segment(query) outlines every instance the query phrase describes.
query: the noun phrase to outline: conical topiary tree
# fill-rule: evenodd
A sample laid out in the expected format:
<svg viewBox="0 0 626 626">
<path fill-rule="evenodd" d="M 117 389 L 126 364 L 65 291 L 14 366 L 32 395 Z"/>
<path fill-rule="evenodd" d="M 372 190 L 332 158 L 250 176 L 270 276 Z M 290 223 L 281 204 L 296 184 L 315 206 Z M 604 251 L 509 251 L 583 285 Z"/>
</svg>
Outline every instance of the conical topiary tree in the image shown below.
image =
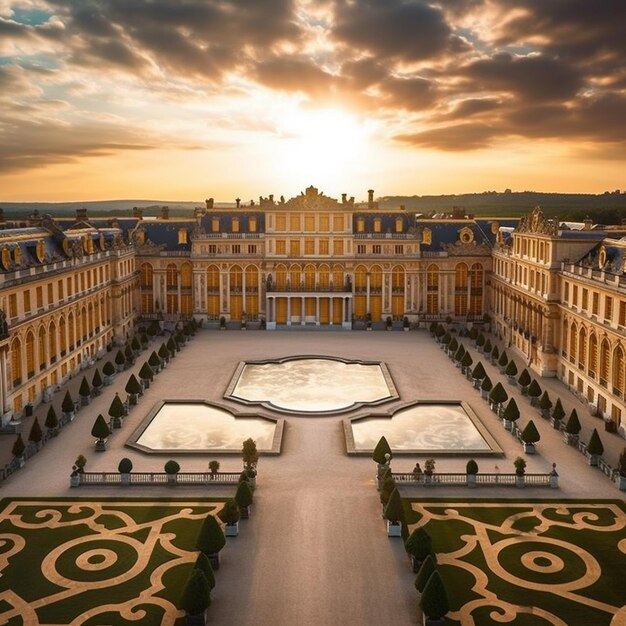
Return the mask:
<svg viewBox="0 0 626 626">
<path fill-rule="evenodd" d="M 98 368 L 96 368 L 94 374 L 92 378 L 92 388 L 93 386 L 95 393 L 99 393 L 101 388 L 103 385 L 103 381 Z"/>
<path fill-rule="evenodd" d="M 167 361 L 173 354 L 167 347 L 165 343 L 162 343 L 158 351 L 158 355 L 162 360 Z"/>
<path fill-rule="evenodd" d="M 239 481 L 235 496 L 235 500 L 239 508 L 240 515 L 242 519 L 247 519 L 249 516 L 249 508 L 252 504 L 253 500 L 253 493 L 248 481 Z"/>
<path fill-rule="evenodd" d="M 132 348 L 130 344 L 127 344 L 124 349 L 124 355 L 127 362 L 130 363 L 134 362 L 134 353 Z"/>
<path fill-rule="evenodd" d="M 571 413 L 565 426 L 565 432 L 571 435 L 579 435 L 581 428 L 581 424 L 578 417 L 576 409 L 572 409 Z"/>
<path fill-rule="evenodd" d="M 512 422 L 516 421 L 520 416 L 520 412 L 516 402 L 514 398 L 511 398 L 508 403 L 503 412 L 502 417 L 506 420 Z"/>
<path fill-rule="evenodd" d="M 466 351 L 463 345 L 461 343 L 455 353 L 454 358 L 455 361 L 460 363 L 464 356 Z"/>
<path fill-rule="evenodd" d="M 110 377 L 114 375 L 116 371 L 115 367 L 111 361 L 107 361 L 103 367 L 103 374 L 108 377 Z"/>
<path fill-rule="evenodd" d="M 476 327 L 472 327 L 469 332 L 469 337 L 472 341 L 476 341 L 478 337 L 479 334 L 477 329 Z"/>
<path fill-rule="evenodd" d="M 142 348 L 144 348 L 148 345 L 149 341 L 148 335 L 145 332 L 141 334 L 140 338 L 140 342 L 142 346 Z"/>
<path fill-rule="evenodd" d="M 446 346 L 448 346 L 452 340 L 452 336 L 449 332 L 445 332 L 441 339 L 441 343 L 445 345 Z"/>
<path fill-rule="evenodd" d="M 532 418 L 526 425 L 522 431 L 521 435 L 521 439 L 523 443 L 529 444 L 533 444 L 537 443 L 540 439 L 540 435 Z"/>
<path fill-rule="evenodd" d="M 430 555 L 432 551 L 432 539 L 423 527 L 421 526 L 412 531 L 412 532 L 405 542 L 405 548 L 408 554 L 412 557 L 413 563 L 413 567 L 415 572 L 419 571 L 419 568 L 426 557 Z"/>
<path fill-rule="evenodd" d="M 139 376 L 144 382 L 148 382 L 152 380 L 154 375 L 154 372 L 147 361 L 142 365 L 142 367 L 139 372 Z"/>
<path fill-rule="evenodd" d="M 517 375 L 518 371 L 518 369 L 514 361 L 510 360 L 507 365 L 505 370 L 505 374 L 510 377 L 513 378 Z"/>
<path fill-rule="evenodd" d="M 438 620 L 443 618 L 449 610 L 449 603 L 447 593 L 439 572 L 435 570 L 428 579 L 420 599 L 420 606 L 424 614 L 428 617 L 434 620 Z"/>
<path fill-rule="evenodd" d="M 602 455 L 604 451 L 604 447 L 602 443 L 599 435 L 596 428 L 594 428 L 587 447 L 587 453 L 590 455 Z"/>
<path fill-rule="evenodd" d="M 131 342 L 131 347 L 134 352 L 137 353 L 141 350 L 141 345 L 139 340 L 137 336 L 134 336 Z"/>
<path fill-rule="evenodd" d="M 490 393 L 489 397 L 492 402 L 498 405 L 500 405 L 507 401 L 508 395 L 502 384 L 503 383 L 498 382 L 493 388 Z"/>
<path fill-rule="evenodd" d="M 432 554 L 428 554 L 423 561 L 415 579 L 414 583 L 416 590 L 420 593 L 422 593 L 430 577 L 436 569 L 436 564 Z"/>
<path fill-rule="evenodd" d="M 498 365 L 502 368 L 506 368 L 508 361 L 509 360 L 505 349 L 501 354 L 498 360 Z"/>
<path fill-rule="evenodd" d="M 195 616 L 203 614 L 210 605 L 210 588 L 206 577 L 203 571 L 194 568 L 186 584 L 180 601 L 179 608 L 183 610 L 189 615 Z"/>
<path fill-rule="evenodd" d="M 472 378 L 474 379 L 481 380 L 485 378 L 486 374 L 486 372 L 483 365 L 481 361 L 479 361 L 475 366 L 473 369 L 472 374 Z"/>
<path fill-rule="evenodd" d="M 166 348 L 172 356 L 175 356 L 175 354 L 178 348 L 177 343 L 174 338 L 170 337 L 165 345 L 166 345 Z"/>
<path fill-rule="evenodd" d="M 121 427 L 121 419 L 126 413 L 124 405 L 121 399 L 117 393 L 116 394 L 112 401 L 108 410 L 108 415 L 112 418 L 113 426 L 117 428 Z"/>
<path fill-rule="evenodd" d="M 85 376 L 83 376 L 79 389 L 79 394 L 81 398 L 81 400 L 84 398 L 88 398 L 91 394 L 91 388 Z"/>
<path fill-rule="evenodd" d="M 536 379 L 533 379 L 530 384 L 528 388 L 528 395 L 531 399 L 531 405 L 534 406 L 538 403 L 538 399 L 542 394 L 542 390 Z"/>
<path fill-rule="evenodd" d="M 158 370 L 158 369 L 161 365 L 161 360 L 157 353 L 153 350 L 148 360 L 148 363 L 153 369 Z"/>
<path fill-rule="evenodd" d="M 401 497 L 397 488 L 395 488 L 392 492 L 388 501 L 385 507 L 383 515 L 390 523 L 400 523 L 404 521 L 404 509 Z"/>
<path fill-rule="evenodd" d="M 499 350 L 497 345 L 494 345 L 492 350 L 491 353 L 492 362 L 497 362 L 499 358 Z"/>
<path fill-rule="evenodd" d="M 472 364 L 473 360 L 469 352 L 470 351 L 466 351 L 461 360 L 461 366 L 467 370 Z"/>
<path fill-rule="evenodd" d="M 531 381 L 531 377 L 526 368 L 524 368 L 521 373 L 518 379 L 518 383 L 524 392 L 528 390 L 525 389 L 530 385 Z"/>
<path fill-rule="evenodd" d="M 58 428 L 59 424 L 58 418 L 55 411 L 54 407 L 50 404 L 46 417 L 44 424 L 45 427 L 50 430 L 54 430 Z"/>
<path fill-rule="evenodd" d="M 143 391 L 141 385 L 133 373 L 129 378 L 124 390 L 129 394 L 129 404 L 136 404 L 138 395 Z"/>
<path fill-rule="evenodd" d="M 91 432 L 92 436 L 97 437 L 96 447 L 96 451 L 104 451 L 105 449 L 106 440 L 110 434 L 109 427 L 102 414 L 99 414 L 96 419 L 92 428 Z"/>
<path fill-rule="evenodd" d="M 550 398 L 547 390 L 543 392 L 539 401 L 539 406 L 541 410 L 544 417 L 549 417 L 549 412 L 552 406 L 552 402 Z"/>
<path fill-rule="evenodd" d="M 557 399 L 552 410 L 552 417 L 555 422 L 561 420 L 565 416 L 565 412 L 562 406 L 560 398 Z"/>
<path fill-rule="evenodd" d="M 486 341 L 485 336 L 481 333 L 477 335 L 476 342 L 476 346 L 480 349 L 482 349 L 485 345 Z"/>
<path fill-rule="evenodd" d="M 438 323 L 436 327 L 435 333 L 436 337 L 440 339 L 444 336 L 446 332 L 445 329 L 441 323 Z"/>
<path fill-rule="evenodd" d="M 118 372 L 126 363 L 126 358 L 122 350 L 118 350 L 115 357 L 115 363 L 118 367 Z"/>
<path fill-rule="evenodd" d="M 492 382 L 489 376 L 487 375 L 486 374 L 481 384 L 481 390 L 488 393 L 492 390 L 493 386 Z"/>
<path fill-rule="evenodd" d="M 13 444 L 12 448 L 12 452 L 13 456 L 19 458 L 23 456 L 25 449 L 25 445 L 23 441 L 21 433 L 19 433 L 16 439 Z"/>
<path fill-rule="evenodd" d="M 487 338 L 483 347 L 483 351 L 486 355 L 490 355 L 492 350 L 492 345 L 489 338 Z"/>
<path fill-rule="evenodd" d="M 28 440 L 37 444 L 38 447 L 41 442 L 43 437 L 43 433 L 39 423 L 38 418 L 35 419 L 32 425 L 28 436 Z"/>
<path fill-rule="evenodd" d="M 457 351 L 459 346 L 457 338 L 454 336 L 455 337 L 451 337 L 451 339 L 449 343 L 448 344 L 448 351 L 453 354 Z"/>
<path fill-rule="evenodd" d="M 393 456 L 391 449 L 385 437 L 381 436 L 372 454 L 372 458 L 377 464 L 381 465 L 386 462 L 385 454 L 389 454 L 390 461 Z"/>
<path fill-rule="evenodd" d="M 210 590 L 214 588 L 216 583 L 214 574 L 213 569 L 209 560 L 203 552 L 199 552 L 195 563 L 194 568 L 201 570 L 205 574 Z"/>
<path fill-rule="evenodd" d="M 226 540 L 223 532 L 216 518 L 209 513 L 205 518 L 199 530 L 196 542 L 196 549 L 204 553 L 209 559 L 214 570 L 219 568 L 219 552 L 225 546 Z"/>
<path fill-rule="evenodd" d="M 69 390 L 67 390 L 61 405 L 62 411 L 66 414 L 72 414 L 75 410 L 75 405 Z"/>
</svg>

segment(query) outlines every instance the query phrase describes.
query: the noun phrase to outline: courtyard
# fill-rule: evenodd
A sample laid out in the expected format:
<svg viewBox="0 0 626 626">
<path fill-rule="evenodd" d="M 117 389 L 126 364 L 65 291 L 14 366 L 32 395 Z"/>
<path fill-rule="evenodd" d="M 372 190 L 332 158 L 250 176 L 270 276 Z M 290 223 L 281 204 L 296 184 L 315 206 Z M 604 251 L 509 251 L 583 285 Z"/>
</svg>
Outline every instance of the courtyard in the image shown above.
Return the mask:
<svg viewBox="0 0 626 626">
<path fill-rule="evenodd" d="M 348 457 L 341 420 L 352 415 L 387 415 L 388 405 L 334 415 L 306 416 L 281 412 L 285 420 L 281 455 L 261 458 L 253 518 L 244 523 L 239 537 L 228 540 L 209 612 L 209 623 L 250 624 L 418 624 L 417 595 L 401 542 L 386 538 L 374 482 L 375 466 L 369 457 Z M 106 498 L 218 498 L 228 494 L 228 487 L 180 488 L 174 493 L 168 487 L 134 488 L 68 488 L 72 461 L 81 453 L 87 458 L 87 471 L 115 471 L 122 456 L 131 458 L 135 471 L 161 471 L 168 457 L 177 460 L 183 471 L 206 471 L 211 455 L 147 455 L 124 446 L 128 438 L 155 404 L 164 399 L 200 399 L 240 410 L 242 405 L 223 397 L 240 362 L 301 355 L 331 356 L 351 360 L 375 360 L 385 362 L 400 398 L 393 402 L 452 400 L 468 403 L 503 451 L 503 456 L 477 459 L 481 471 L 513 472 L 513 459 L 522 454 L 520 443 L 507 433 L 475 389 L 458 372 L 425 330 L 410 333 L 325 331 L 309 332 L 200 331 L 157 378 L 125 421 L 123 428 L 112 433 L 104 453 L 96 453 L 90 433 L 96 414 L 106 414 L 115 390 L 122 392 L 131 370 L 118 375 L 113 383 L 21 469 L 2 484 L 3 498 L 91 498 L 96 502 Z M 525 488 L 524 498 L 552 500 L 566 498 L 624 500 L 624 495 L 597 469 L 588 467 L 583 456 L 561 441 L 562 436 L 538 418 L 525 400 L 519 399 L 522 424 L 532 417 L 542 433 L 537 455 L 527 457 L 529 473 L 546 473 L 555 462 L 561 479 L 559 491 Z M 583 426 L 580 439 L 587 440 L 593 427 L 601 426 L 557 380 L 540 381 L 553 398 L 561 397 L 566 413 L 576 406 Z M 487 493 L 451 487 L 428 496 L 464 499 L 470 496 L 494 499 L 519 498 L 521 494 L 504 488 L 490 488 Z M 616 435 L 600 432 L 607 457 L 614 465 L 624 442 Z M 461 454 L 437 459 L 437 471 L 463 471 L 468 457 Z M 419 455 L 396 456 L 392 464 L 394 471 L 410 471 Z M 219 455 L 222 471 L 240 471 L 240 455 Z M 8 459 L 12 437 L 0 439 L 0 452 Z M 132 371 L 138 371 L 152 347 L 138 359 Z M 35 409 L 41 424 L 48 404 Z M 405 487 L 403 496 L 417 496 L 415 488 Z M 56 393 L 52 403 L 60 405 L 63 393 Z M 81 375 L 70 383 L 77 387 Z M 270 415 L 264 406 L 258 413 Z"/>
</svg>

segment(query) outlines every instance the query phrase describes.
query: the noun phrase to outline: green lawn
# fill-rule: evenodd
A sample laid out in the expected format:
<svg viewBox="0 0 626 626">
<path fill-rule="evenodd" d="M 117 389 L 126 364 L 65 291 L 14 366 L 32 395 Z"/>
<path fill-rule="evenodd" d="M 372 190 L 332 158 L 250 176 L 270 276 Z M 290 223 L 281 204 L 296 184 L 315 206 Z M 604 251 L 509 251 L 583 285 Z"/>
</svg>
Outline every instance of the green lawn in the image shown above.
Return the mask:
<svg viewBox="0 0 626 626">
<path fill-rule="evenodd" d="M 554 624 L 608 626 L 614 615 L 626 602 L 623 578 L 626 567 L 626 507 L 622 501 L 533 501 L 414 501 L 405 501 L 411 530 L 422 524 L 432 538 L 442 577 L 447 588 L 451 607 L 447 623 L 492 626 L 503 623 L 513 623 L 517 626 L 546 626 Z"/>
<path fill-rule="evenodd" d="M 220 508 L 224 500 L 196 499 L 141 500 L 117 499 L 90 500 L 76 499 L 2 499 L 0 503 L 0 581 L 0 622 L 14 626 L 31 623 L 36 619 L 27 612 L 35 610 L 38 623 L 67 624 L 80 615 L 90 612 L 89 618 L 83 623 L 89 626 L 108 623 L 117 625 L 130 624 L 155 625 L 182 624 L 176 607 L 191 568 L 197 556 L 194 546 L 199 527 L 206 514 Z"/>
</svg>

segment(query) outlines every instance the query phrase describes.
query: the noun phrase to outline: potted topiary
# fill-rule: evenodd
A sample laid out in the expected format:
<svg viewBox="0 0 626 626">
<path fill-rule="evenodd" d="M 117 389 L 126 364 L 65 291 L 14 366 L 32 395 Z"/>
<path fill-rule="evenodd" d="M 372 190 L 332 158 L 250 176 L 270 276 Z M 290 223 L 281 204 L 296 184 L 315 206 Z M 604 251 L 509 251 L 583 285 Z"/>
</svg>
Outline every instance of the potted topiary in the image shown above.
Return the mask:
<svg viewBox="0 0 626 626">
<path fill-rule="evenodd" d="M 205 626 L 206 622 L 206 611 L 210 604 L 210 587 L 205 573 L 199 569 L 195 568 L 191 571 L 189 579 L 188 579 L 179 603 L 179 608 L 185 611 L 186 615 L 186 626 Z"/>
<path fill-rule="evenodd" d="M 393 327 L 392 317 L 388 316 L 386 318 L 386 330 L 391 331 Z"/>
<path fill-rule="evenodd" d="M 511 398 L 502 413 L 503 426 L 507 431 L 512 432 L 514 423 L 520 416 L 520 412 L 518 407 L 514 398 Z"/>
<path fill-rule="evenodd" d="M 432 321 L 431 322 L 429 325 L 429 331 L 430 335 L 434 337 L 436 336 L 437 326 L 438 326 L 437 323 L 438 322 Z"/>
<path fill-rule="evenodd" d="M 105 386 L 111 385 L 116 371 L 115 367 L 111 361 L 107 361 L 103 367 L 104 383 Z"/>
<path fill-rule="evenodd" d="M 259 456 L 257 449 L 256 442 L 251 438 L 249 438 L 243 442 L 242 449 L 242 457 L 244 469 L 252 469 L 256 468 L 258 462 Z"/>
<path fill-rule="evenodd" d="M 124 349 L 124 354 L 126 362 L 126 368 L 127 368 L 133 365 L 135 361 L 135 355 L 133 350 L 130 345 L 131 344 L 127 344 Z"/>
<path fill-rule="evenodd" d="M 389 537 L 401 537 L 402 531 L 402 524 L 404 520 L 404 510 L 401 497 L 397 488 L 394 488 L 384 509 L 383 515 L 387 522 L 387 533 Z"/>
<path fill-rule="evenodd" d="M 496 345 L 495 344 L 491 352 L 491 361 L 492 365 L 495 365 L 498 361 L 500 356 L 498 346 Z"/>
<path fill-rule="evenodd" d="M 430 536 L 423 527 L 420 526 L 414 530 L 407 539 L 405 543 L 405 549 L 411 558 L 412 566 L 412 570 L 414 573 L 418 573 L 424 561 L 432 552 L 432 540 Z"/>
<path fill-rule="evenodd" d="M 383 508 L 383 513 L 386 506 L 389 501 L 391 494 L 396 487 L 395 480 L 391 472 L 390 468 L 387 468 L 381 479 L 379 491 L 379 496 L 381 504 Z"/>
<path fill-rule="evenodd" d="M 239 508 L 240 519 L 248 519 L 250 515 L 250 510 L 253 500 L 253 493 L 247 481 L 239 482 L 235 496 L 235 500 Z"/>
<path fill-rule="evenodd" d="M 480 360 L 474 367 L 472 371 L 471 377 L 473 382 L 473 385 L 477 390 L 480 386 L 480 382 L 486 377 L 486 372 L 483 365 Z"/>
<path fill-rule="evenodd" d="M 560 430 L 563 417 L 565 416 L 565 412 L 563 408 L 561 403 L 560 398 L 557 398 L 551 416 L 551 423 L 554 429 Z"/>
<path fill-rule="evenodd" d="M 486 338 L 484 345 L 482 346 L 482 350 L 484 354 L 490 357 L 491 357 L 492 346 L 491 342 L 489 338 Z"/>
<path fill-rule="evenodd" d="M 167 358 L 175 358 L 176 352 L 180 349 L 176 340 L 172 337 L 170 337 L 167 342 L 167 343 L 162 345 L 162 349 L 165 345 L 164 353 L 166 349 L 168 352 Z M 159 353 L 161 356 L 161 349 Z"/>
<path fill-rule="evenodd" d="M 92 436 L 96 437 L 95 446 L 96 451 L 106 451 L 106 442 L 110 433 L 109 426 L 102 415 L 103 414 L 99 414 L 96 419 L 92 428 L 91 433 Z"/>
<path fill-rule="evenodd" d="M 168 485 L 175 485 L 177 481 L 177 475 L 180 470 L 180 465 L 174 460 L 168 460 L 164 466 L 164 470 L 167 475 L 167 481 Z"/>
<path fill-rule="evenodd" d="M 372 454 L 372 458 L 379 466 L 388 464 L 388 463 L 393 457 L 391 449 L 385 437 L 381 436 Z M 389 455 L 388 457 L 385 455 Z"/>
<path fill-rule="evenodd" d="M 99 396 L 101 392 L 101 389 L 103 385 L 103 381 L 98 368 L 97 367 L 92 378 L 92 382 L 93 394 L 95 396 Z"/>
<path fill-rule="evenodd" d="M 489 398 L 492 411 L 499 415 L 502 405 L 508 400 L 508 395 L 503 386 L 499 381 L 493 388 L 489 394 Z"/>
<path fill-rule="evenodd" d="M 473 360 L 469 352 L 470 351 L 466 351 L 462 358 L 460 362 L 463 374 L 465 374 L 469 376 L 470 368 L 473 362 Z"/>
<path fill-rule="evenodd" d="M 403 319 L 403 329 L 406 333 L 407 332 L 410 330 L 410 324 L 409 320 L 407 316 L 404 316 Z"/>
<path fill-rule="evenodd" d="M 511 359 L 508 363 L 505 369 L 505 374 L 507 375 L 509 384 L 516 386 L 516 381 L 515 377 L 517 376 L 518 370 L 515 362 Z"/>
<path fill-rule="evenodd" d="M 240 515 L 238 504 L 234 498 L 228 498 L 224 504 L 223 508 L 216 514 L 225 525 L 224 534 L 227 537 L 235 537 L 238 535 L 238 531 Z"/>
<path fill-rule="evenodd" d="M 42 445 L 43 434 L 37 417 L 36 417 L 31 427 L 28 437 L 28 441 L 34 443 L 37 450 L 41 450 L 40 449 Z"/>
<path fill-rule="evenodd" d="M 208 558 L 214 571 L 219 569 L 220 562 L 219 553 L 224 546 L 226 542 L 224 534 L 218 522 L 213 515 L 209 513 L 204 519 L 199 531 L 196 541 L 196 549 L 204 553 Z"/>
<path fill-rule="evenodd" d="M 569 445 L 576 447 L 578 447 L 579 435 L 581 429 L 581 425 L 575 409 L 572 409 L 564 430 L 564 441 Z"/>
<path fill-rule="evenodd" d="M 85 406 L 89 404 L 91 392 L 91 388 L 85 376 L 83 376 L 79 389 L 79 397 L 80 395 L 81 406 Z"/>
<path fill-rule="evenodd" d="M 420 599 L 420 604 L 424 617 L 424 626 L 442 626 L 445 622 L 445 616 L 449 609 L 449 604 L 446 590 L 439 573 L 436 569 L 428 579 Z"/>
<path fill-rule="evenodd" d="M 598 433 L 595 427 L 588 443 L 586 451 L 588 462 L 590 466 L 597 466 L 598 462 L 604 451 L 604 448 Z"/>
<path fill-rule="evenodd" d="M 480 387 L 481 391 L 481 397 L 484 399 L 488 399 L 490 393 L 493 387 L 492 381 L 488 375 L 485 375 L 484 379 L 483 379 Z"/>
<path fill-rule="evenodd" d="M 501 373 L 505 373 L 506 368 L 508 364 L 508 360 L 509 360 L 505 350 L 501 353 L 501 354 L 498 360 L 498 365 L 500 372 Z"/>
<path fill-rule="evenodd" d="M 543 394 L 540 386 L 536 380 L 537 379 L 532 379 L 532 380 L 528 387 L 527 394 L 530 398 L 530 402 L 531 406 L 537 406 L 539 401 L 539 397 Z"/>
<path fill-rule="evenodd" d="M 220 330 L 226 330 L 226 320 L 224 316 L 220 317 Z"/>
<path fill-rule="evenodd" d="M 215 584 L 216 584 L 214 572 L 210 562 L 206 555 L 202 552 L 199 552 L 195 563 L 194 568 L 202 571 L 205 575 L 207 579 L 208 584 L 211 591 L 215 588 Z"/>
<path fill-rule="evenodd" d="M 158 355 L 161 359 L 162 367 L 165 368 L 170 358 L 174 358 L 176 350 L 174 347 L 171 351 L 165 343 L 162 343 L 158 351 Z M 172 341 L 171 336 L 169 341 Z"/>
<path fill-rule="evenodd" d="M 141 385 L 133 373 L 129 379 L 126 385 L 125 390 L 129 395 L 129 405 L 136 405 L 138 401 L 138 397 L 142 394 L 142 389 Z"/>
<path fill-rule="evenodd" d="M 81 480 L 81 475 L 84 474 L 84 468 L 87 462 L 86 458 L 83 455 L 79 455 L 74 463 L 70 477 L 70 487 L 76 487 L 80 486 Z"/>
<path fill-rule="evenodd" d="M 461 362 L 466 351 L 463 345 L 461 343 L 454 355 L 455 366 L 457 367 L 461 367 Z"/>
<path fill-rule="evenodd" d="M 524 479 L 526 466 L 526 460 L 522 457 L 517 456 L 513 463 L 515 468 L 516 480 L 516 487 L 520 488 L 524 487 L 525 483 Z"/>
<path fill-rule="evenodd" d="M 476 476 L 478 473 L 478 465 L 474 459 L 470 459 L 466 465 L 466 478 L 467 486 L 471 488 L 476 487 Z"/>
<path fill-rule="evenodd" d="M 126 411 L 123 403 L 120 398 L 118 393 L 116 392 L 108 411 L 109 416 L 112 418 L 112 424 L 113 428 L 121 428 L 122 424 L 122 418 L 126 415 Z"/>
<path fill-rule="evenodd" d="M 550 415 L 550 410 L 552 406 L 552 402 L 549 397 L 548 391 L 547 390 L 543 392 L 539 401 L 539 406 L 542 418 L 548 419 Z"/>
<path fill-rule="evenodd" d="M 414 584 L 417 591 L 421 594 L 423 591 L 429 578 L 436 569 L 436 558 L 433 552 L 425 557 L 415 579 Z"/>
<path fill-rule="evenodd" d="M 144 389 L 148 389 L 150 385 L 151 380 L 153 379 L 154 373 L 147 360 L 142 366 L 139 372 L 139 376 L 142 382 Z"/>
<path fill-rule="evenodd" d="M 454 359 L 454 356 L 457 351 L 459 347 L 459 344 L 456 337 L 455 336 L 451 336 L 451 338 L 447 345 L 447 350 L 448 354 L 451 359 Z"/>
<path fill-rule="evenodd" d="M 525 367 L 522 371 L 517 381 L 521 389 L 522 395 L 528 395 L 528 388 L 531 382 L 531 378 L 529 372 Z"/>
<path fill-rule="evenodd" d="M 140 337 L 140 341 L 142 349 L 144 349 L 148 346 L 149 342 L 149 340 L 148 335 L 144 332 L 143 332 Z"/>
<path fill-rule="evenodd" d="M 148 364 L 155 373 L 158 373 L 162 366 L 162 362 L 156 351 L 152 351 L 152 352 L 148 360 Z"/>
<path fill-rule="evenodd" d="M 132 462 L 129 458 L 124 457 L 120 461 L 118 465 L 118 471 L 120 474 L 121 484 L 126 486 L 130 484 L 130 477 L 132 470 L 133 466 Z"/>
<path fill-rule="evenodd" d="M 134 336 L 131 341 L 130 345 L 132 349 L 136 356 L 141 350 L 141 345 L 137 336 Z"/>
<path fill-rule="evenodd" d="M 126 358 L 122 350 L 118 350 L 114 359 L 117 370 L 117 372 L 121 372 L 124 370 L 126 363 Z"/>
<path fill-rule="evenodd" d="M 626 491 L 626 446 L 620 455 L 618 463 L 617 474 L 615 478 L 618 488 L 622 491 Z"/>
<path fill-rule="evenodd" d="M 535 445 L 540 439 L 540 435 L 535 425 L 533 420 L 531 418 L 522 431 L 521 436 L 521 440 L 523 444 L 525 454 L 535 454 Z"/>
<path fill-rule="evenodd" d="M 25 465 L 25 456 L 24 458 L 25 450 L 25 445 L 23 441 L 21 433 L 19 433 L 12 447 L 12 453 L 16 460 L 20 468 Z"/>
<path fill-rule="evenodd" d="M 56 436 L 58 433 L 59 420 L 58 419 L 54 408 L 51 404 L 47 412 L 46 419 L 44 425 L 48 430 L 51 436 Z"/>
<path fill-rule="evenodd" d="M 220 466 L 220 462 L 216 460 L 213 460 L 208 463 L 209 471 L 211 476 L 211 480 L 215 480 L 217 479 L 217 475 L 219 471 Z"/>
</svg>

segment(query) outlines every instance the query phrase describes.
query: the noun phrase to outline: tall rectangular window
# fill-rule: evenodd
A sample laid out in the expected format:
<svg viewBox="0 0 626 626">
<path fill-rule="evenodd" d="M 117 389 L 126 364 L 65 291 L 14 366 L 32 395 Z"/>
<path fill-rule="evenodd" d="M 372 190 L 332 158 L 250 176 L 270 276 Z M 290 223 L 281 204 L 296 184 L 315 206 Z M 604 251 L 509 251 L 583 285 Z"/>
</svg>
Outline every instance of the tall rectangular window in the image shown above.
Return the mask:
<svg viewBox="0 0 626 626">
<path fill-rule="evenodd" d="M 344 228 L 344 215 L 342 214 L 337 214 L 339 215 L 334 215 L 333 220 L 333 231 L 336 232 L 343 232 Z"/>
<path fill-rule="evenodd" d="M 277 215 L 276 216 L 276 226 L 275 230 L 278 231 L 285 231 L 286 229 L 286 215 L 284 214 L 279 214 Z"/>
<path fill-rule="evenodd" d="M 9 316 L 12 318 L 17 317 L 17 295 L 15 294 L 11 294 L 9 298 Z"/>
<path fill-rule="evenodd" d="M 290 240 L 290 256 L 296 256 L 294 257 L 300 256 L 300 241 L 296 239 L 294 240 Z"/>
<path fill-rule="evenodd" d="M 607 322 L 612 320 L 613 308 L 613 300 L 610 296 L 605 296 L 605 311 L 604 318 Z"/>
<path fill-rule="evenodd" d="M 276 254 L 279 255 L 285 255 L 286 253 L 286 241 L 283 239 L 280 239 L 276 240 Z"/>
<path fill-rule="evenodd" d="M 315 243 L 314 239 L 305 239 L 304 248 L 304 254 L 307 255 L 314 255 L 315 253 Z"/>
<path fill-rule="evenodd" d="M 599 296 L 598 292 L 593 292 L 592 295 L 592 314 L 597 315 L 598 315 L 599 303 Z"/>
<path fill-rule="evenodd" d="M 327 239 L 320 239 L 319 242 L 319 254 L 322 255 L 328 255 L 329 253 L 329 240 Z"/>
<path fill-rule="evenodd" d="M 300 230 L 300 214 L 290 214 L 290 231 L 295 232 L 299 232 Z"/>
<path fill-rule="evenodd" d="M 344 243 L 342 239 L 335 239 L 333 243 L 333 252 L 334 256 L 343 256 L 344 252 Z"/>
<path fill-rule="evenodd" d="M 621 300 L 619 306 L 619 325 L 624 327 L 625 325 L 626 327 L 626 301 Z"/>
<path fill-rule="evenodd" d="M 250 233 L 253 233 L 257 231 L 257 221 L 256 217 L 252 216 L 248 218 L 248 228 Z"/>
<path fill-rule="evenodd" d="M 23 294 L 24 305 L 24 309 L 25 313 L 29 313 L 31 310 L 31 299 L 30 290 L 25 290 Z"/>
<path fill-rule="evenodd" d="M 313 214 L 305 214 L 304 230 L 307 232 L 314 232 L 315 230 L 315 215 Z"/>
<path fill-rule="evenodd" d="M 319 231 L 322 232 L 328 232 L 329 230 L 329 215 L 325 214 L 326 215 L 322 214 L 323 215 L 319 215 Z"/>
<path fill-rule="evenodd" d="M 43 290 L 42 286 L 38 286 L 36 289 L 36 307 L 38 308 L 42 308 L 43 306 Z"/>
<path fill-rule="evenodd" d="M 52 305 L 54 301 L 53 290 L 53 285 L 52 283 L 48 283 L 47 288 L 47 292 L 48 306 Z"/>
</svg>

